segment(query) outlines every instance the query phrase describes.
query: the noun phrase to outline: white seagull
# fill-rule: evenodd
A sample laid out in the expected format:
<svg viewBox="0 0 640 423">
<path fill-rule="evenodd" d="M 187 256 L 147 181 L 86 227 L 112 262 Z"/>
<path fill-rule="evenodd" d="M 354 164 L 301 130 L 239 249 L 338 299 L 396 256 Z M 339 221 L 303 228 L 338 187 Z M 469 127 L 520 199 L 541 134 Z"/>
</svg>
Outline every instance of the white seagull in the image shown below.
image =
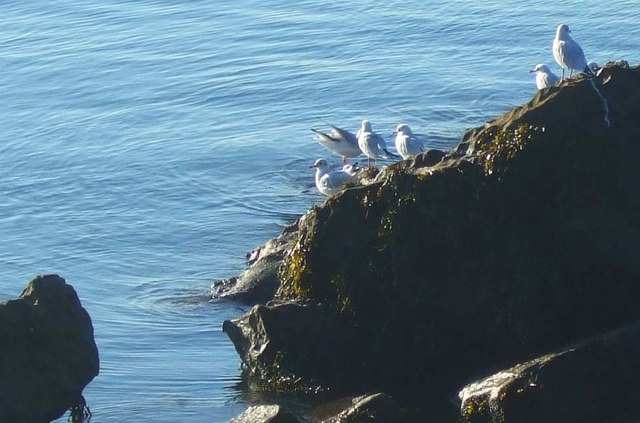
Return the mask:
<svg viewBox="0 0 640 423">
<path fill-rule="evenodd" d="M 315 183 L 318 190 L 323 194 L 327 196 L 331 196 L 339 193 L 347 182 L 356 181 L 360 169 L 355 165 L 345 165 L 342 169 L 332 170 L 325 159 L 319 159 L 309 168 L 316 168 L 315 179 Z"/>
<path fill-rule="evenodd" d="M 395 146 L 397 151 L 405 160 L 415 156 L 424 151 L 424 147 L 422 141 L 415 136 L 413 134 L 409 126 L 405 124 L 399 124 L 396 129 Z"/>
<path fill-rule="evenodd" d="M 330 124 L 332 130 L 330 134 L 311 128 L 312 131 L 317 134 L 317 141 L 328 150 L 342 157 L 343 161 L 343 165 L 347 163 L 347 158 L 351 158 L 359 156 L 362 152 L 358 144 L 358 139 L 356 135 L 348 131 Z"/>
<path fill-rule="evenodd" d="M 368 165 L 370 165 L 370 160 L 372 159 L 376 160 L 380 158 L 397 158 L 397 155 L 390 153 L 387 149 L 385 140 L 378 134 L 373 131 L 370 122 L 367 120 L 362 120 L 361 127 L 357 134 L 360 150 L 368 157 Z"/>
<path fill-rule="evenodd" d="M 543 64 L 538 64 L 530 72 L 536 74 L 536 80 L 537 88 L 540 90 L 544 88 L 547 88 L 556 84 L 560 81 L 560 78 L 556 75 L 549 69 L 547 65 Z"/>
<path fill-rule="evenodd" d="M 571 78 L 573 71 L 583 72 L 590 75 L 594 74 L 588 66 L 583 50 L 579 44 L 571 38 L 569 26 L 565 24 L 560 24 L 557 28 L 556 35 L 553 44 L 553 54 L 556 61 L 563 69 L 562 80 L 564 80 L 565 69 L 570 69 L 570 78 Z"/>
</svg>

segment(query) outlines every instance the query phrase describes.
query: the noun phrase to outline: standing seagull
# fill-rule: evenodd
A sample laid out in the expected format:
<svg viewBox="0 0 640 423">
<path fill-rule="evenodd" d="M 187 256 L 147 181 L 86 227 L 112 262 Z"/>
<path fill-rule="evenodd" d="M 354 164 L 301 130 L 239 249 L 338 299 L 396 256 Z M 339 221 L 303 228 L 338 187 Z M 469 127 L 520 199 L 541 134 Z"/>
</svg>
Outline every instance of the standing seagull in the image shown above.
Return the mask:
<svg viewBox="0 0 640 423">
<path fill-rule="evenodd" d="M 556 36 L 553 42 L 553 54 L 556 61 L 563 69 L 562 80 L 564 80 L 565 69 L 570 69 L 570 79 L 574 70 L 591 75 L 594 74 L 588 66 L 584 53 L 580 45 L 571 38 L 569 26 L 565 24 L 561 24 L 557 27 Z"/>
<path fill-rule="evenodd" d="M 331 170 L 326 160 L 324 159 L 319 159 L 309 168 L 316 168 L 315 183 L 318 190 L 323 194 L 327 196 L 331 196 L 336 194 L 341 191 L 346 183 L 356 180 L 359 169 L 354 165 L 345 165 L 341 170 Z"/>
<path fill-rule="evenodd" d="M 347 158 L 351 158 L 359 156 L 362 152 L 358 144 L 358 140 L 357 136 L 350 132 L 341 128 L 331 125 L 330 125 L 332 129 L 331 134 L 324 133 L 315 129 L 311 128 L 312 131 L 318 135 L 317 141 L 324 147 L 330 151 L 342 157 L 343 161 L 343 165 L 347 163 Z"/>
<path fill-rule="evenodd" d="M 547 88 L 556 84 L 559 82 L 560 78 L 556 75 L 549 69 L 547 65 L 543 64 L 538 64 L 530 72 L 536 74 L 536 80 L 537 88 L 540 90 L 544 88 Z"/>
<path fill-rule="evenodd" d="M 362 120 L 361 127 L 357 134 L 360 150 L 368 157 L 368 165 L 370 165 L 370 160 L 372 159 L 376 160 L 380 158 L 387 158 L 398 157 L 387 150 L 387 149 L 385 140 L 378 134 L 372 131 L 371 123 L 367 120 Z"/>
<path fill-rule="evenodd" d="M 399 124 L 396 129 L 395 147 L 397 151 L 405 160 L 415 156 L 425 150 L 421 140 L 414 136 L 409 126 L 405 124 Z"/>
</svg>

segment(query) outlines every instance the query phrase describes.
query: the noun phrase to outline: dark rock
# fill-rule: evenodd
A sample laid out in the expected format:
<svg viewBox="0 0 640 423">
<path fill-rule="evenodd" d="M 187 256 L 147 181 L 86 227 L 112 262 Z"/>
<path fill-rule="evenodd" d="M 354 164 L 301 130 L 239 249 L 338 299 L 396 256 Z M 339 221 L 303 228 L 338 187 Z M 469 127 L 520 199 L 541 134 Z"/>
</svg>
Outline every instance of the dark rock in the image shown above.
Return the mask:
<svg viewBox="0 0 640 423">
<path fill-rule="evenodd" d="M 288 412 L 278 405 L 261 405 L 259 406 L 250 406 L 245 412 L 238 416 L 232 419 L 227 423 L 303 423 L 306 421 Z"/>
<path fill-rule="evenodd" d="M 18 299 L 0 303 L 0 337 L 2 344 L 0 351 L 0 366 L 2 373 L 0 380 L 0 421 L 48 422 L 59 418 L 69 409 L 83 403 L 82 390 L 99 372 L 98 351 L 94 340 L 92 322 L 87 312 L 81 305 L 75 290 L 57 275 L 37 276 L 31 281 Z"/>
<path fill-rule="evenodd" d="M 265 307 L 253 313 L 254 324 L 243 326 L 242 336 L 231 337 L 239 352 L 250 350 L 240 345 L 247 339 L 258 339 L 271 353 L 253 361 L 259 350 L 241 354 L 251 373 L 266 382 L 279 381 L 278 373 L 302 382 L 322 378 L 322 384 L 335 387 L 346 383 L 363 390 L 383 390 L 404 401 L 416 404 L 446 408 L 449 399 L 472 375 L 491 367 L 504 366 L 640 319 L 637 300 L 640 296 L 640 218 L 640 167 L 636 164 L 640 149 L 640 68 L 607 65 L 595 79 L 581 78 L 538 92 L 530 102 L 465 135 L 464 143 L 457 150 L 424 167 L 404 162 L 388 166 L 367 185 L 351 188 L 315 207 L 299 220 L 295 243 L 284 256 L 276 299 L 314 305 L 263 325 L 258 316 L 270 316 L 274 308 Z M 319 333 L 350 342 L 337 343 L 343 360 L 339 361 L 328 351 L 329 360 L 323 362 L 315 350 L 328 343 Z M 313 328 L 306 334 L 293 319 L 313 325 L 315 317 L 331 328 Z M 280 366 L 278 357 L 299 357 L 291 365 Z M 291 340 L 302 336 L 305 342 Z"/>
<path fill-rule="evenodd" d="M 231 339 L 247 370 L 275 391 L 293 391 L 306 393 L 322 391 L 326 379 L 324 373 L 328 366 L 332 369 L 331 374 L 343 372 L 347 374 L 345 366 L 351 364 L 344 360 L 344 353 L 354 350 L 350 343 L 350 334 L 347 328 L 336 330 L 336 326 L 341 326 L 340 317 L 337 313 L 328 312 L 319 307 L 292 303 L 268 306 L 256 305 L 246 314 L 239 319 L 223 322 L 223 330 Z M 304 380 L 295 375 L 303 371 L 307 376 Z M 349 382 L 342 380 L 340 384 Z"/>
<path fill-rule="evenodd" d="M 407 421 L 404 417 L 402 411 L 396 401 L 388 395 L 383 393 L 375 393 L 352 398 L 349 402 L 346 408 L 342 410 L 334 416 L 324 419 L 322 423 L 398 423 Z"/>
<path fill-rule="evenodd" d="M 560 422 L 565 423 L 623 421 L 640 421 L 640 405 L 637 394 L 640 390 L 640 324 L 635 324 L 606 335 L 584 342 L 569 349 L 543 356 L 516 366 L 469 385 L 461 391 L 462 406 L 461 410 L 466 422 L 476 423 L 501 421 L 507 423 Z"/>
<path fill-rule="evenodd" d="M 431 149 L 417 156 L 413 160 L 412 167 L 421 167 L 434 166 L 438 163 L 445 157 L 445 153 L 442 151 L 434 149 Z"/>
<path fill-rule="evenodd" d="M 280 285 L 279 269 L 285 254 L 291 247 L 294 241 L 297 227 L 293 225 L 286 228 L 280 236 L 270 240 L 264 245 L 247 254 L 248 263 L 250 267 L 239 276 L 215 282 L 212 287 L 213 298 L 222 298 L 250 304 L 264 304 L 273 298 L 276 291 Z"/>
</svg>

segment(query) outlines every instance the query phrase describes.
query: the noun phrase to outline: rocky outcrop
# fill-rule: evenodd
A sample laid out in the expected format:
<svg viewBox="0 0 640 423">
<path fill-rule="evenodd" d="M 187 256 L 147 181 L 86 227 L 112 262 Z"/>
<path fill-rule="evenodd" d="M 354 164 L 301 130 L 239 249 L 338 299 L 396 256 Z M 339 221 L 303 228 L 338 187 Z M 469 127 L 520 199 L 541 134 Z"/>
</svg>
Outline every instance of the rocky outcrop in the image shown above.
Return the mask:
<svg viewBox="0 0 640 423">
<path fill-rule="evenodd" d="M 252 375 L 275 389 L 283 379 L 327 386 L 382 390 L 435 416 L 451 411 L 450 398 L 476 374 L 540 354 L 640 319 L 637 300 L 640 296 L 640 189 L 640 168 L 636 163 L 640 147 L 640 70 L 620 64 L 605 66 L 596 79 L 577 78 L 561 86 L 540 90 L 529 103 L 466 134 L 460 146 L 437 162 L 418 158 L 388 166 L 369 184 L 351 188 L 313 208 L 299 220 L 294 246 L 284 255 L 276 301 L 302 304 L 293 317 L 262 325 L 275 315 L 277 306 L 254 308 L 246 319 L 256 321 L 231 337 L 239 351 L 271 351 L 254 362 L 241 355 Z M 338 347 L 342 360 L 315 361 L 316 349 L 328 350 L 324 343 Z M 316 317 L 326 315 L 328 328 L 305 329 Z M 311 333 L 328 333 L 341 343 L 333 344 L 322 337 L 309 338 Z M 291 340 L 306 335 L 306 345 Z"/>
<path fill-rule="evenodd" d="M 238 276 L 214 282 L 212 289 L 213 298 L 233 300 L 251 304 L 264 304 L 273 298 L 280 284 L 279 270 L 285 253 L 292 247 L 295 240 L 296 225 L 292 225 L 286 228 L 280 236 L 270 240 L 264 245 L 247 254 L 248 269 Z"/>
<path fill-rule="evenodd" d="M 99 372 L 98 351 L 94 340 L 92 322 L 87 312 L 81 305 L 75 290 L 57 275 L 37 276 L 31 281 L 18 299 L 0 303 L 0 336 L 2 343 L 0 350 L 0 421 L 47 422 L 60 418 L 68 409 L 76 407 L 81 414 L 84 408 L 83 389 Z"/>
<path fill-rule="evenodd" d="M 584 342 L 562 351 L 546 355 L 502 371 L 465 387 L 460 393 L 462 414 L 468 423 L 517 422 L 521 423 L 554 422 L 562 423 L 632 421 L 640 421 L 640 405 L 637 394 L 640 389 L 640 324 L 635 324 L 600 337 Z"/>
</svg>

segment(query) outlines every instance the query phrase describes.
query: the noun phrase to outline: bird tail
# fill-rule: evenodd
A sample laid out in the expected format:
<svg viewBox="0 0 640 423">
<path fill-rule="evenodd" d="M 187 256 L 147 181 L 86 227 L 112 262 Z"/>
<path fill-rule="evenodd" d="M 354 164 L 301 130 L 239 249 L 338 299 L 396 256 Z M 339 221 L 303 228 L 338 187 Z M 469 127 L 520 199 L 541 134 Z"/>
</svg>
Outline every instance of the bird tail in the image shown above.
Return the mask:
<svg viewBox="0 0 640 423">
<path fill-rule="evenodd" d="M 390 152 L 385 148 L 383 150 L 387 157 L 384 157 L 388 159 L 391 158 L 399 158 L 399 156 Z"/>
</svg>

